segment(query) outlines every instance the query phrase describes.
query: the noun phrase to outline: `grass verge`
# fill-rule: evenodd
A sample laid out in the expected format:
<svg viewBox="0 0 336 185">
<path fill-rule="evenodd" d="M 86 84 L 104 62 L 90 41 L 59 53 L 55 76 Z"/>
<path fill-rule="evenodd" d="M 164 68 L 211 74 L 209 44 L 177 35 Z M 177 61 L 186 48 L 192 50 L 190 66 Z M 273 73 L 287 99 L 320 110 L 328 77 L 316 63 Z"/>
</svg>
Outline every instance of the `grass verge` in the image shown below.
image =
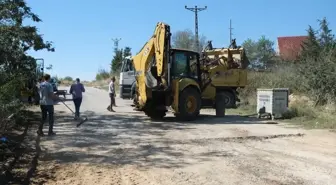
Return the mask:
<svg viewBox="0 0 336 185">
<path fill-rule="evenodd" d="M 295 125 L 300 126 L 307 129 L 336 129 L 336 111 L 329 108 L 325 106 L 321 107 L 314 107 L 311 105 L 302 102 L 300 103 L 296 103 L 290 104 L 288 111 L 284 114 L 282 119 L 278 120 Z M 234 109 L 228 109 L 226 114 L 234 115 L 249 116 L 253 115 L 257 116 L 256 105 L 244 105 Z"/>
</svg>

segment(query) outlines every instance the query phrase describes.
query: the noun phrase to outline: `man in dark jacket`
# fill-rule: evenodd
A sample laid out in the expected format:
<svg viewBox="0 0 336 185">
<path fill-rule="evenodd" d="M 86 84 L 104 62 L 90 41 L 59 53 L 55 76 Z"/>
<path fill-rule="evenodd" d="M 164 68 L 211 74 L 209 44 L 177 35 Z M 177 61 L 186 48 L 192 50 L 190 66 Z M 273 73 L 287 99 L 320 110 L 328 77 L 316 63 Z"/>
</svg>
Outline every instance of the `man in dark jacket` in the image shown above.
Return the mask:
<svg viewBox="0 0 336 185">
<path fill-rule="evenodd" d="M 80 115 L 80 108 L 82 101 L 82 93 L 85 92 L 85 89 L 83 84 L 81 83 L 79 78 L 77 78 L 75 83 L 74 83 L 71 85 L 69 93 L 72 94 L 73 100 L 75 107 L 75 119 L 78 119 Z"/>
</svg>

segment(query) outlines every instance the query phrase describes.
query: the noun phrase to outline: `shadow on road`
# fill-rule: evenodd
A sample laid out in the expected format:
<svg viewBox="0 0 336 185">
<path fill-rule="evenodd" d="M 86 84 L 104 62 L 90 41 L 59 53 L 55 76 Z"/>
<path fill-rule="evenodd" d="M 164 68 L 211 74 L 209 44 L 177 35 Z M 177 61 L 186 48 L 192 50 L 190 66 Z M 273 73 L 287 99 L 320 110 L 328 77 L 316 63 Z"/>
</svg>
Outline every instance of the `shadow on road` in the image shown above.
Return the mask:
<svg viewBox="0 0 336 185">
<path fill-rule="evenodd" d="M 150 121 L 147 117 L 140 114 L 113 114 L 97 115 L 93 112 L 85 112 L 82 114 L 88 116 L 88 121 L 78 128 L 76 127 L 76 123 L 70 115 L 56 115 L 55 131 L 58 133 L 55 137 L 46 137 L 42 138 L 42 149 L 44 155 L 40 159 L 46 161 L 55 160 L 61 163 L 70 163 L 74 162 L 96 164 L 109 164 L 120 165 L 131 164 L 146 167 L 173 168 L 178 167 L 197 162 L 202 162 L 220 157 L 230 157 L 232 151 L 225 151 L 201 150 L 197 152 L 191 152 L 191 148 L 199 144 L 186 136 L 185 140 L 175 138 L 176 133 L 183 137 L 184 133 L 196 131 L 196 127 L 202 124 L 260 124 L 259 120 L 245 117 L 229 116 L 222 118 L 215 118 L 211 116 L 201 116 L 197 121 L 181 123 L 182 122 L 176 122 L 174 117 L 168 117 L 161 121 Z"/>
</svg>

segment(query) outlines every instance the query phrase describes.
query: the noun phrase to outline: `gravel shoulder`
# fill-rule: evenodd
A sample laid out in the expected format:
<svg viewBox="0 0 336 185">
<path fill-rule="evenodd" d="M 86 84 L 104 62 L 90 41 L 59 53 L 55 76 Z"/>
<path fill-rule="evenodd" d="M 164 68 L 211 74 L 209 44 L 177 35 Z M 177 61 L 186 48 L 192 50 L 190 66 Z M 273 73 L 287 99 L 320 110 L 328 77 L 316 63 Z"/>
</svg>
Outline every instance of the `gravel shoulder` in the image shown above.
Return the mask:
<svg viewBox="0 0 336 185">
<path fill-rule="evenodd" d="M 184 185 L 261 184 L 269 185 L 276 184 L 319 184 L 327 185 L 336 184 L 336 133 L 323 130 L 305 130 L 297 128 L 291 128 L 285 124 L 272 124 L 252 118 L 230 115 L 224 118 L 214 118 L 211 112 L 205 110 L 197 121 L 186 123 L 180 123 L 175 121 L 173 116 L 169 114 L 165 122 L 152 122 L 141 113 L 133 111 L 129 101 L 117 99 L 116 113 L 111 113 L 106 110 L 109 99 L 106 91 L 87 87 L 82 106 L 83 115 L 87 116 L 89 120 L 78 129 L 70 111 L 60 103 L 54 107 L 57 112 L 55 124 L 56 136 L 51 138 L 43 137 L 40 142 L 41 152 L 37 174 L 33 183 L 56 184 L 111 184 L 126 185 L 130 184 L 159 185 Z M 70 100 L 64 102 L 74 109 L 73 102 Z"/>
</svg>

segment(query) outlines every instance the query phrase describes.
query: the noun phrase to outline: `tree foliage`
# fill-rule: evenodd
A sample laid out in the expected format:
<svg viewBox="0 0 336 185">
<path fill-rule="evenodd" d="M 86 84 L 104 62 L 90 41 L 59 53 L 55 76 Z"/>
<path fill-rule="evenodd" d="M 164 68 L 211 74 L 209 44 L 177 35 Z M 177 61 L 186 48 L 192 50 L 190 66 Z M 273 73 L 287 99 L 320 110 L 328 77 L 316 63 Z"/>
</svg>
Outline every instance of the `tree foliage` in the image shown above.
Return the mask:
<svg viewBox="0 0 336 185">
<path fill-rule="evenodd" d="M 123 49 L 115 49 L 114 54 L 114 56 L 111 62 L 111 72 L 113 73 L 117 73 L 119 72 L 122 65 L 122 60 L 123 62 L 124 58 L 132 55 L 131 50 L 131 48 L 130 47 L 126 47 Z"/>
<path fill-rule="evenodd" d="M 307 32 L 307 38 L 302 45 L 302 51 L 298 59 L 294 61 L 282 61 L 277 58 L 274 51 L 272 42 L 263 37 L 257 41 L 249 39 L 244 42 L 243 46 L 246 50 L 253 67 L 257 68 L 265 66 L 269 68 L 272 67 L 271 72 L 251 72 L 252 76 L 249 76 L 249 85 L 244 89 L 242 94 L 250 94 L 255 100 L 255 94 L 256 88 L 264 88 L 287 87 L 293 92 L 294 91 L 300 94 L 304 94 L 314 101 L 316 106 L 321 106 L 330 103 L 336 104 L 336 40 L 332 30 L 330 29 L 329 24 L 326 18 L 324 18 L 318 21 L 319 28 L 315 29 L 311 26 L 308 27 Z"/>
<path fill-rule="evenodd" d="M 67 76 L 63 78 L 63 80 L 68 81 L 73 81 L 73 78 L 71 76 Z"/>
<path fill-rule="evenodd" d="M 319 24 L 319 28 L 316 32 L 310 25 L 307 31 L 308 33 L 308 39 L 304 42 L 303 47 L 303 51 L 300 60 L 301 64 L 300 70 L 298 71 L 304 80 L 303 82 L 305 90 L 307 91 L 316 102 L 316 105 L 322 105 L 330 101 L 335 102 L 336 98 L 336 41 L 334 36 L 329 28 L 329 25 L 325 17 L 321 20 L 318 20 Z"/>
<path fill-rule="evenodd" d="M 13 103 L 18 101 L 20 94 L 19 89 L 24 86 L 27 81 L 35 76 L 38 70 L 36 60 L 31 56 L 27 54 L 27 51 L 32 49 L 36 51 L 45 49 L 49 51 L 54 51 L 52 43 L 44 40 L 41 34 L 39 34 L 35 26 L 25 25 L 23 23 L 25 19 L 29 19 L 34 22 L 41 22 L 41 19 L 35 14 L 31 10 L 24 0 L 1 0 L 0 3 L 0 106 L 1 117 L 12 111 L 7 105 L 13 105 L 16 109 L 19 104 Z"/>
<path fill-rule="evenodd" d="M 110 74 L 107 70 L 103 69 L 99 69 L 97 75 L 96 73 L 96 78 L 94 78 L 98 81 L 108 79 L 110 76 Z"/>
<path fill-rule="evenodd" d="M 251 64 L 251 67 L 255 69 L 259 69 L 261 68 L 265 69 L 270 68 L 275 61 L 275 55 L 276 53 L 274 47 L 274 42 L 268 39 L 264 36 L 263 36 L 256 41 L 255 41 L 251 39 L 247 39 L 247 40 L 243 42 L 242 47 L 245 48 L 246 52 Z"/>
<path fill-rule="evenodd" d="M 172 46 L 176 48 L 185 49 L 201 52 L 201 51 L 206 45 L 206 37 L 203 35 L 199 36 L 199 48 L 196 47 L 195 42 L 195 34 L 189 29 L 185 29 L 187 30 L 179 31 L 175 32 L 172 36 Z"/>
</svg>

